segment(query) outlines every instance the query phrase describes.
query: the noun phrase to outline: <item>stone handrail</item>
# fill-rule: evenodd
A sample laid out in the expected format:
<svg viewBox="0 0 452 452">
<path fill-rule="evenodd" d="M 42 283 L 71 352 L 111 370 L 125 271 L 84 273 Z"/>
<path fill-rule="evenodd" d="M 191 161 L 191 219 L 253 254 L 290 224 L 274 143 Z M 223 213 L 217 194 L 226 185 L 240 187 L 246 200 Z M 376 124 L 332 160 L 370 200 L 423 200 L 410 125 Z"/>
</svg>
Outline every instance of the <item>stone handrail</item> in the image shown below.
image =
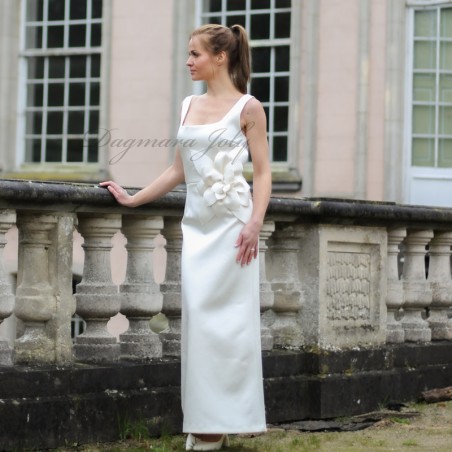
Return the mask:
<svg viewBox="0 0 452 452">
<path fill-rule="evenodd" d="M 109 362 L 121 359 L 137 360 L 180 355 L 180 257 L 182 237 L 180 227 L 185 197 L 184 191 L 175 191 L 148 205 L 130 209 L 119 206 L 108 191 L 95 185 L 7 180 L 0 180 L 0 323 L 14 313 L 20 326 L 14 342 L 0 336 L 0 365 L 25 364 L 61 364 L 74 362 Z M 353 347 L 377 347 L 387 343 L 424 342 L 435 340 L 452 340 L 452 284 L 451 273 L 452 209 L 335 199 L 300 199 L 273 197 L 270 203 L 260 240 L 260 269 L 262 349 L 311 347 L 338 349 Z M 125 280 L 119 285 L 112 283 L 111 253 L 114 243 L 112 239 L 120 231 L 126 239 L 127 267 Z M 3 258 L 8 232 L 16 227 L 18 232 L 17 267 L 17 287 L 14 292 Z M 152 257 L 155 239 L 160 234 L 166 239 L 166 274 L 162 284 L 155 283 Z M 74 230 L 83 236 L 84 265 L 82 279 L 72 293 Z M 120 312 L 129 320 L 129 329 L 117 339 L 105 328 L 109 319 Z M 86 330 L 72 341 L 70 324 L 75 312 L 86 322 Z M 157 334 L 150 327 L 150 320 L 158 313 L 165 314 L 169 326 Z"/>
</svg>

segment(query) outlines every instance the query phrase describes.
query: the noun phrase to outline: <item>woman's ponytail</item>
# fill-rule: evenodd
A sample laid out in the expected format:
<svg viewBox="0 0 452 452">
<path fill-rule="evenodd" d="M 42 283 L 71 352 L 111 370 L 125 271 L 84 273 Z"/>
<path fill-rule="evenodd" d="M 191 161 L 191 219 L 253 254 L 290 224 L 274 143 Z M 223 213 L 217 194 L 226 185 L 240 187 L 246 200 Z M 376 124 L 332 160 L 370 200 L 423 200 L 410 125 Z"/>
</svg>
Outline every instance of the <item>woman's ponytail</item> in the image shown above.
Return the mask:
<svg viewBox="0 0 452 452">
<path fill-rule="evenodd" d="M 232 25 L 230 28 L 237 41 L 235 52 L 232 52 L 230 56 L 229 67 L 229 73 L 234 84 L 240 92 L 245 93 L 247 92 L 247 84 L 250 78 L 251 70 L 251 58 L 247 32 L 241 25 Z"/>
</svg>

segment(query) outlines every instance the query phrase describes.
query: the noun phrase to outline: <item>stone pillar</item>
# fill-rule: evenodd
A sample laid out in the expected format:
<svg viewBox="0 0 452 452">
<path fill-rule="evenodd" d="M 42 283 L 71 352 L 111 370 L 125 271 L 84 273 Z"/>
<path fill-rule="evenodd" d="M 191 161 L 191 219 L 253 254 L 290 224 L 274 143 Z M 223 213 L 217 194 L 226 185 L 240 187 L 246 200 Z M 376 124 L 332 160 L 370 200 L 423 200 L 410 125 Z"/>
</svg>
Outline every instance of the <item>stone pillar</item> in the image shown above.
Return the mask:
<svg viewBox="0 0 452 452">
<path fill-rule="evenodd" d="M 121 296 L 121 313 L 129 319 L 129 329 L 120 336 L 121 359 L 145 359 L 162 356 L 162 347 L 158 335 L 150 329 L 150 320 L 155 314 L 159 313 L 162 307 L 162 295 L 159 289 L 159 285 L 155 283 L 153 273 L 153 264 L 152 255 L 154 248 L 154 240 L 159 233 L 163 225 L 163 221 L 161 217 L 127 215 L 123 216 L 121 229 L 127 240 L 126 248 L 128 253 L 126 277 L 124 282 L 119 289 Z"/>
<path fill-rule="evenodd" d="M 429 284 L 426 279 L 426 270 L 425 265 L 426 247 L 433 236 L 433 231 L 429 230 L 409 230 L 405 242 L 406 247 L 405 252 L 403 270 L 403 286 L 404 296 L 402 325 L 405 332 L 405 341 L 414 342 L 426 342 L 431 340 L 431 331 L 427 323 L 423 318 L 423 314 L 432 301 L 432 291 Z"/>
<path fill-rule="evenodd" d="M 428 279 L 432 292 L 432 302 L 427 320 L 431 329 L 432 335 L 432 340 L 452 340 L 452 319 L 449 319 L 448 314 L 452 306 L 451 256 L 452 236 L 452 232 L 436 231 L 429 247 L 429 264 Z"/>
<path fill-rule="evenodd" d="M 273 221 L 265 221 L 260 233 L 259 242 L 259 254 L 260 292 L 260 309 L 262 314 L 261 321 L 261 347 L 263 351 L 269 351 L 273 349 L 273 334 L 271 328 L 265 324 L 265 313 L 273 308 L 274 297 L 271 285 L 267 278 L 266 265 L 267 256 L 266 255 L 268 248 L 267 243 L 275 229 L 275 225 Z"/>
<path fill-rule="evenodd" d="M 272 328 L 275 347 L 285 348 L 300 347 L 303 343 L 303 333 L 298 314 L 302 306 L 303 298 L 299 277 L 298 254 L 300 250 L 300 246 L 299 242 L 302 235 L 302 229 L 296 225 L 279 223 L 277 228 L 272 237 L 271 250 L 271 264 L 270 279 L 274 297 L 273 310 L 275 314 L 275 319 Z"/>
<path fill-rule="evenodd" d="M 16 223 L 16 213 L 12 210 L 0 210 L 0 324 L 12 314 L 14 306 L 14 296 L 10 285 L 8 282 L 3 265 L 3 253 L 6 242 L 5 235 L 10 228 Z M 11 365 L 12 363 L 12 351 L 7 340 L 0 337 L 0 366 Z"/>
<path fill-rule="evenodd" d="M 114 361 L 119 359 L 120 347 L 115 337 L 107 331 L 107 324 L 110 318 L 116 315 L 120 309 L 120 297 L 117 286 L 112 283 L 111 271 L 110 254 L 112 247 L 111 240 L 113 236 L 121 228 L 121 216 L 117 214 L 79 214 L 79 223 L 77 228 L 84 239 L 83 245 L 85 256 L 82 281 L 76 286 L 76 313 L 86 321 L 86 329 L 84 333 L 76 337 L 75 344 L 75 355 L 77 360 L 91 362 Z"/>
<path fill-rule="evenodd" d="M 165 217 L 164 222 L 164 228 L 162 232 L 166 240 L 167 263 L 166 266 L 165 280 L 161 285 L 161 289 L 163 296 L 163 306 L 162 313 L 168 318 L 168 328 L 161 332 L 160 336 L 162 343 L 164 356 L 174 356 L 179 357 L 181 353 L 181 258 L 182 242 L 181 217 Z"/>
<path fill-rule="evenodd" d="M 18 215 L 17 224 L 19 232 L 18 281 L 16 296 L 16 305 L 14 311 L 17 318 L 23 322 L 24 334 L 15 342 L 15 363 L 55 363 L 55 345 L 47 330 L 47 323 L 56 315 L 57 301 L 51 281 L 54 275 L 50 271 L 51 264 L 49 254 L 52 243 L 51 236 L 55 233 L 57 218 L 51 215 L 27 214 Z"/>
<path fill-rule="evenodd" d="M 299 261 L 300 277 L 304 296 L 300 319 L 302 326 L 304 345 L 311 347 L 319 347 L 323 349 L 363 346 L 377 347 L 383 345 L 386 339 L 387 244 L 387 228 L 355 226 L 314 224 L 299 224 L 303 231 L 300 241 Z"/>
<path fill-rule="evenodd" d="M 397 318 L 399 311 L 403 304 L 403 282 L 399 279 L 398 261 L 399 247 L 406 235 L 406 228 L 388 229 L 388 262 L 387 267 L 388 285 L 386 301 L 387 311 L 387 327 L 386 342 L 391 343 L 403 343 L 405 339 L 404 330 L 401 323 Z"/>
</svg>

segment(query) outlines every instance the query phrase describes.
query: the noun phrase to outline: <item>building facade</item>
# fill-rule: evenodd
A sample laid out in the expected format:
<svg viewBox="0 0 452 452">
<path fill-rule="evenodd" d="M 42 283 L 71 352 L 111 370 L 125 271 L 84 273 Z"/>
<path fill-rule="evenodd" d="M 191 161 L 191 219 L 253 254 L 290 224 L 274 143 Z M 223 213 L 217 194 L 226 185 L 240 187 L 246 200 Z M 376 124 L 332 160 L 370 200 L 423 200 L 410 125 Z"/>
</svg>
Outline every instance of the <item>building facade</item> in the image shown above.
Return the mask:
<svg viewBox="0 0 452 452">
<path fill-rule="evenodd" d="M 127 186 L 143 186 L 161 172 L 173 159 L 181 99 L 188 94 L 202 92 L 202 87 L 192 83 L 185 66 L 189 31 L 204 22 L 241 23 L 247 28 L 252 45 L 253 73 L 250 90 L 263 104 L 267 114 L 269 142 L 273 168 L 274 192 L 306 197 L 333 197 L 444 205 L 452 205 L 448 190 L 452 183 L 452 1 L 412 0 L 177 0 L 161 2 L 141 0 L 1 0 L 0 107 L 0 175 L 4 178 L 59 180 L 94 182 L 110 177 Z"/>
</svg>

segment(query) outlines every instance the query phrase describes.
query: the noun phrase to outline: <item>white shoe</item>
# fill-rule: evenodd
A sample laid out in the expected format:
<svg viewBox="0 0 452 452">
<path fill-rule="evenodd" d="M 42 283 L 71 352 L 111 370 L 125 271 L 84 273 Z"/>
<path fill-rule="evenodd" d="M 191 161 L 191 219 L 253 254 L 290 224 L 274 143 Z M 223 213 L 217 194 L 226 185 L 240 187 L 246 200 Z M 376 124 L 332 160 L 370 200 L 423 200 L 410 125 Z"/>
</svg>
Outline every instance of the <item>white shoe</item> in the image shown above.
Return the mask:
<svg viewBox="0 0 452 452">
<path fill-rule="evenodd" d="M 186 450 L 194 450 L 203 451 L 220 450 L 223 446 L 229 447 L 229 439 L 228 435 L 222 435 L 218 441 L 214 442 L 203 441 L 190 433 L 187 438 L 186 443 Z"/>
</svg>

